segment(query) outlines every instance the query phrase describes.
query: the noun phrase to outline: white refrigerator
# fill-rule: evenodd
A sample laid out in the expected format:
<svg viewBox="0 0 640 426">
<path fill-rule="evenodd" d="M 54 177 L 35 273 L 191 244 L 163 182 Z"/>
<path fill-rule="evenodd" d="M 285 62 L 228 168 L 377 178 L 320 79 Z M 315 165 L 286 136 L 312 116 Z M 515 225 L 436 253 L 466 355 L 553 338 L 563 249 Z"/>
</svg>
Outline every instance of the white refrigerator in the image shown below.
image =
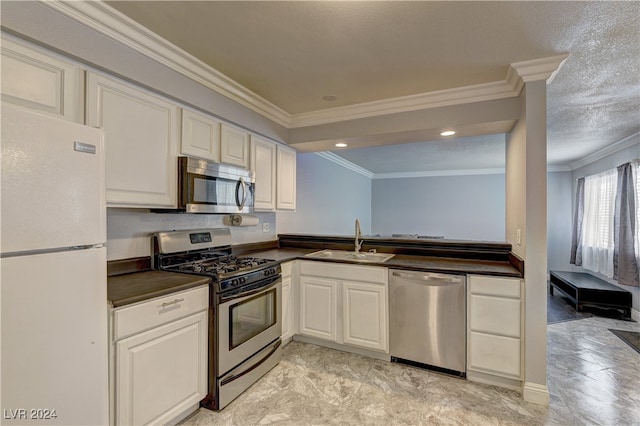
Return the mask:
<svg viewBox="0 0 640 426">
<path fill-rule="evenodd" d="M 0 404 L 2 411 L 1 424 L 94 425 L 108 424 L 108 349 L 106 275 L 106 215 L 104 138 L 102 130 L 31 112 L 3 103 L 1 111 L 0 262 L 0 363 L 1 371 Z"/>
</svg>

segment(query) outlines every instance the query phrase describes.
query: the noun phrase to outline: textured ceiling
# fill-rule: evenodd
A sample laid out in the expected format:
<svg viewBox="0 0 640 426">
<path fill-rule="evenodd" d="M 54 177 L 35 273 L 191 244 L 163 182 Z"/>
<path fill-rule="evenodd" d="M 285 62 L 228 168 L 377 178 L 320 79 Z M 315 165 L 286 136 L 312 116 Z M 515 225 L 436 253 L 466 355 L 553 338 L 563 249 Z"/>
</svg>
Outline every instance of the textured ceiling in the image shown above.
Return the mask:
<svg viewBox="0 0 640 426">
<path fill-rule="evenodd" d="M 599 150 L 640 130 L 640 2 L 518 2 L 357 1 L 230 2 L 210 1 L 127 1 L 107 3 L 123 13 L 279 107 L 292 114 L 496 81 L 504 80 L 510 63 L 546 57 L 568 52 L 570 56 L 548 89 L 548 159 L 550 164 L 566 164 Z M 452 143 L 428 142 L 434 145 L 418 150 L 414 144 L 336 152 L 371 172 L 388 172 L 386 163 L 392 155 L 397 171 L 414 171 L 409 165 L 427 170 L 460 169 L 463 154 L 479 160 L 471 169 L 504 161 L 504 136 L 461 138 Z M 322 100 L 325 95 L 336 96 L 335 102 Z M 373 153 L 382 153 L 387 157 L 379 161 Z"/>
</svg>

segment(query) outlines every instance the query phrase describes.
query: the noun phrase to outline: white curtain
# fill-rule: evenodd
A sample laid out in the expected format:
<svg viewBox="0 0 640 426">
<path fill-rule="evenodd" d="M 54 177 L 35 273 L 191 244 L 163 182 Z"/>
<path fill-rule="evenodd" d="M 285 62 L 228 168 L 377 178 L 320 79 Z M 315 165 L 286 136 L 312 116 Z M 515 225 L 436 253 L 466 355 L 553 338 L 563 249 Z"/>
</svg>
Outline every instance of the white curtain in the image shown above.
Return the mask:
<svg viewBox="0 0 640 426">
<path fill-rule="evenodd" d="M 614 235 L 613 231 L 615 202 L 617 184 L 617 170 L 615 169 L 600 174 L 586 177 L 584 189 L 584 204 L 582 266 L 587 269 L 600 273 L 608 277 L 613 278 Z"/>
<path fill-rule="evenodd" d="M 635 252 L 637 261 L 637 265 L 640 265 L 640 162 L 636 162 L 632 163 L 634 175 L 636 196 L 636 228 L 637 226 L 635 237 Z"/>
</svg>

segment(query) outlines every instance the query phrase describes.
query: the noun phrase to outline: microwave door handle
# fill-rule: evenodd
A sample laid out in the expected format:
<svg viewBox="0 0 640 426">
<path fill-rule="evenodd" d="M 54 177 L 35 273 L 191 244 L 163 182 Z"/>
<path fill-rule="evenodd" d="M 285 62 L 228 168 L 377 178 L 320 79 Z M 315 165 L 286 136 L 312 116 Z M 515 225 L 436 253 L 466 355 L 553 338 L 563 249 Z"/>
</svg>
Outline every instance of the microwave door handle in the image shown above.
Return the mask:
<svg viewBox="0 0 640 426">
<path fill-rule="evenodd" d="M 242 177 L 240 178 L 239 179 L 239 185 L 242 189 L 242 200 L 239 204 L 239 209 L 241 212 L 244 208 L 244 207 L 247 197 L 246 189 L 246 185 Z"/>
</svg>

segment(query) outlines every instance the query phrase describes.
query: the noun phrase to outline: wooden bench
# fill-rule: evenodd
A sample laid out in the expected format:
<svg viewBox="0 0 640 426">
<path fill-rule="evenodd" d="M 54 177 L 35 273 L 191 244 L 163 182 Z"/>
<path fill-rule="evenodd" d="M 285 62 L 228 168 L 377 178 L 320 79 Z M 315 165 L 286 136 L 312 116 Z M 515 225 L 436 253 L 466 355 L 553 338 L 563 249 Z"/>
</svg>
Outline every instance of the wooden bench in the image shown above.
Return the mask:
<svg viewBox="0 0 640 426">
<path fill-rule="evenodd" d="M 627 319 L 631 319 L 632 296 L 630 292 L 587 273 L 568 272 L 560 271 L 550 271 L 550 294 L 553 295 L 554 288 L 559 290 L 571 300 L 576 306 L 576 311 L 580 312 L 584 306 L 590 306 L 602 308 L 621 310 Z"/>
</svg>

